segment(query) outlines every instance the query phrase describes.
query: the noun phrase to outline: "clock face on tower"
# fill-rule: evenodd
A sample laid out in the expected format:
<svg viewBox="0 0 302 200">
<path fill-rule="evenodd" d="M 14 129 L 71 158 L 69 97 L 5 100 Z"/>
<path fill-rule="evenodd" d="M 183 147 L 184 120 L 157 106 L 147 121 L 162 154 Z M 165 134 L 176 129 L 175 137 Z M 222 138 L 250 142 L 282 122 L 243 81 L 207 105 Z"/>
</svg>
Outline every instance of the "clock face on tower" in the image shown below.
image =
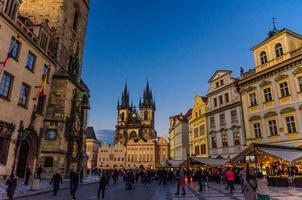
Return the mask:
<svg viewBox="0 0 302 200">
<path fill-rule="evenodd" d="M 46 137 L 47 140 L 55 140 L 57 135 L 57 134 L 56 130 L 52 129 L 48 129 L 50 130 L 47 130 Z"/>
</svg>

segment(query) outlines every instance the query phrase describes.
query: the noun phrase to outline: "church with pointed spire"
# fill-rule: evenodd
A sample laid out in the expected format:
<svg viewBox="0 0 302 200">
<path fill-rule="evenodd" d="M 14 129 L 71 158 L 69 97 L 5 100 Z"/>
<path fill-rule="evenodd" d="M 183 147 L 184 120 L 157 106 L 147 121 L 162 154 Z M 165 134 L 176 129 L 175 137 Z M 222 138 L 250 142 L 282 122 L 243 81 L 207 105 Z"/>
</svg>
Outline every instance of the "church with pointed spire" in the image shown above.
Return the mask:
<svg viewBox="0 0 302 200">
<path fill-rule="evenodd" d="M 121 143 L 126 146 L 130 140 L 134 141 L 142 140 L 146 141 L 150 139 L 155 140 L 157 137 L 157 133 L 155 129 L 155 113 L 156 109 L 155 100 L 153 99 L 153 95 L 148 80 L 143 93 L 143 98 L 139 100 L 139 106 L 137 107 L 130 103 L 130 94 L 126 83 L 121 97 L 118 101 L 117 106 L 117 121 L 115 133 L 114 144 Z"/>
</svg>

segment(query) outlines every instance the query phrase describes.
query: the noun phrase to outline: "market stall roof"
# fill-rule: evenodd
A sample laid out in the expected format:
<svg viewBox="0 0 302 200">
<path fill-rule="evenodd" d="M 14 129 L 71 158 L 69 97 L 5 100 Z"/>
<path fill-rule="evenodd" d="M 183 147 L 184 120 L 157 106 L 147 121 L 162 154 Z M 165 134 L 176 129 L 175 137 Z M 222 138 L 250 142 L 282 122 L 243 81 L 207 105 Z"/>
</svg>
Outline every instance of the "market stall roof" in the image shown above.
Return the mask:
<svg viewBox="0 0 302 200">
<path fill-rule="evenodd" d="M 184 161 L 181 165 L 183 166 L 189 163 L 198 163 L 199 165 L 213 167 L 219 167 L 224 166 L 224 164 L 228 161 L 227 159 L 215 158 L 209 158 L 193 157 L 189 157 L 188 159 Z"/>
<path fill-rule="evenodd" d="M 245 161 L 245 156 L 253 154 L 257 150 L 263 152 L 290 162 L 293 162 L 297 160 L 302 159 L 302 148 L 295 147 L 281 146 L 277 145 L 257 144 L 253 143 L 242 152 L 229 161 L 229 163 L 233 164 L 236 163 L 243 161 Z"/>
<path fill-rule="evenodd" d="M 166 165 L 166 166 L 174 168 L 178 168 L 180 165 L 180 164 L 184 162 L 184 160 L 167 160 Z"/>
</svg>

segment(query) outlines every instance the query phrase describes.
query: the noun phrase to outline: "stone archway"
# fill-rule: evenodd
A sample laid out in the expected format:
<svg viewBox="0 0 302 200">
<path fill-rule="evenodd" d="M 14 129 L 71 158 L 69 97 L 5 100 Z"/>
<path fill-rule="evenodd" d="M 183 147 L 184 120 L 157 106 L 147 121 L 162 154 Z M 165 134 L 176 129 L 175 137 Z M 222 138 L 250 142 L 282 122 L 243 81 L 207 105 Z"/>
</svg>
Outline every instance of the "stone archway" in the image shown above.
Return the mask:
<svg viewBox="0 0 302 200">
<path fill-rule="evenodd" d="M 16 159 L 16 173 L 17 177 L 22 178 L 26 175 L 25 174 L 26 168 L 30 166 L 32 174 L 34 171 L 35 159 L 37 158 L 38 144 L 38 138 L 35 132 L 33 130 L 21 143 L 20 141 L 19 151 Z"/>
<path fill-rule="evenodd" d="M 29 147 L 30 149 L 29 145 L 27 141 L 23 141 L 20 148 L 19 152 L 17 168 L 16 169 L 16 173 L 17 177 L 22 178 L 24 177 L 26 168 L 28 163 L 27 163 L 28 161 Z"/>
</svg>

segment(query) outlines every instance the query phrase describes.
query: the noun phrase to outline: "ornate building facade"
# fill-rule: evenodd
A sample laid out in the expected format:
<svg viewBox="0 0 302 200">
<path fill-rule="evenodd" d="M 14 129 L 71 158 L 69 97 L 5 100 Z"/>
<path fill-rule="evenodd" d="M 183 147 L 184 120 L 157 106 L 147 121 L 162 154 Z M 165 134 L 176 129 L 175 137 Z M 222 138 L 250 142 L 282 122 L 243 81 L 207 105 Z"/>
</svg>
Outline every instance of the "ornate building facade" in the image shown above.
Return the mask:
<svg viewBox="0 0 302 200">
<path fill-rule="evenodd" d="M 128 89 L 126 84 L 120 101 L 118 100 L 117 110 L 118 112 L 114 141 L 115 146 L 111 149 L 114 149 L 116 145 L 119 149 L 121 144 L 125 149 L 126 154 L 125 161 L 125 168 L 136 168 L 141 167 L 150 168 L 155 168 L 159 165 L 160 161 L 164 161 L 169 159 L 169 144 L 167 140 L 161 137 L 157 137 L 157 133 L 155 129 L 155 113 L 156 107 L 152 92 L 148 81 L 143 94 L 143 99 L 139 99 L 139 112 L 130 102 L 130 97 Z M 114 153 L 112 157 L 115 157 Z"/>
<path fill-rule="evenodd" d="M 242 111 L 241 103 L 240 94 L 238 90 L 237 79 L 231 77 L 232 71 L 226 70 L 217 70 L 213 75 L 209 81 L 209 87 L 207 96 L 208 100 L 206 112 L 207 122 L 208 126 L 209 148 L 209 155 L 213 158 L 221 157 L 225 158 L 229 158 L 233 157 L 243 150 L 245 145 L 245 132 Z"/>
<path fill-rule="evenodd" d="M 301 93 L 302 89 L 302 36 L 288 29 L 277 30 L 274 26 L 264 41 L 252 48 L 255 64 L 255 68 L 247 72 L 242 72 L 239 84 L 241 92 L 246 130 L 247 145 L 254 143 L 274 144 L 298 147 L 302 147 L 302 118 L 301 114 L 302 104 L 302 97 Z"/>
<path fill-rule="evenodd" d="M 119 143 L 118 143 L 114 145 L 105 144 L 101 144 L 98 149 L 97 167 L 101 169 L 112 169 L 114 168 L 121 169 L 126 167 L 126 148 L 123 144 Z"/>
<path fill-rule="evenodd" d="M 181 114 L 172 116 L 168 119 L 170 120 L 169 137 L 170 144 L 173 143 L 174 145 L 170 147 L 170 152 L 171 159 L 178 160 L 184 160 L 186 159 L 188 154 L 189 154 L 189 131 L 188 118 L 191 114 L 192 110 L 191 108 L 185 115 Z"/>
<path fill-rule="evenodd" d="M 208 137 L 207 130 L 206 111 L 207 97 L 196 95 L 193 107 L 191 113 L 192 114 L 188 116 L 189 126 L 189 150 L 190 156 L 203 157 L 208 157 Z"/>
<path fill-rule="evenodd" d="M 128 89 L 126 84 L 121 98 L 121 102 L 118 101 L 117 109 L 118 113 L 117 118 L 117 123 L 115 133 L 114 142 L 115 144 L 120 142 L 125 145 L 131 140 L 135 140 L 144 139 L 142 140 L 156 139 L 157 133 L 154 127 L 155 125 L 155 119 L 154 121 L 156 107 L 150 87 L 148 81 L 143 95 L 143 100 L 140 99 L 139 104 L 139 112 L 132 104 L 132 102 L 130 106 L 129 93 Z"/>
<path fill-rule="evenodd" d="M 88 0 L 65 0 L 54 2 L 50 0 L 35 1 L 31 0 L 8 0 L 4 1 L 0 0 L 0 6 L 1 25 L 0 30 L 5 32 L 0 36 L 1 46 L 0 51 L 2 65 L 7 65 L 0 76 L 2 92 L 0 103 L 4 103 L 0 108 L 2 113 L 21 113 L 18 115 L 1 117 L 1 132 L 6 132 L 0 136 L 1 145 L 6 140 L 1 156 L 5 166 L 0 165 L 0 174 L 8 175 L 14 165 L 19 178 L 23 176 L 26 167 L 30 166 L 33 173 L 37 165 L 43 166 L 46 176 L 51 176 L 56 170 L 67 176 L 71 164 L 77 169 L 86 167 L 85 137 L 87 122 L 87 113 L 89 109 L 89 89 L 81 79 L 82 60 L 86 30 L 88 10 Z M 11 156 L 17 159 L 6 159 Z M 10 107 L 10 111 L 5 110 Z"/>
</svg>

